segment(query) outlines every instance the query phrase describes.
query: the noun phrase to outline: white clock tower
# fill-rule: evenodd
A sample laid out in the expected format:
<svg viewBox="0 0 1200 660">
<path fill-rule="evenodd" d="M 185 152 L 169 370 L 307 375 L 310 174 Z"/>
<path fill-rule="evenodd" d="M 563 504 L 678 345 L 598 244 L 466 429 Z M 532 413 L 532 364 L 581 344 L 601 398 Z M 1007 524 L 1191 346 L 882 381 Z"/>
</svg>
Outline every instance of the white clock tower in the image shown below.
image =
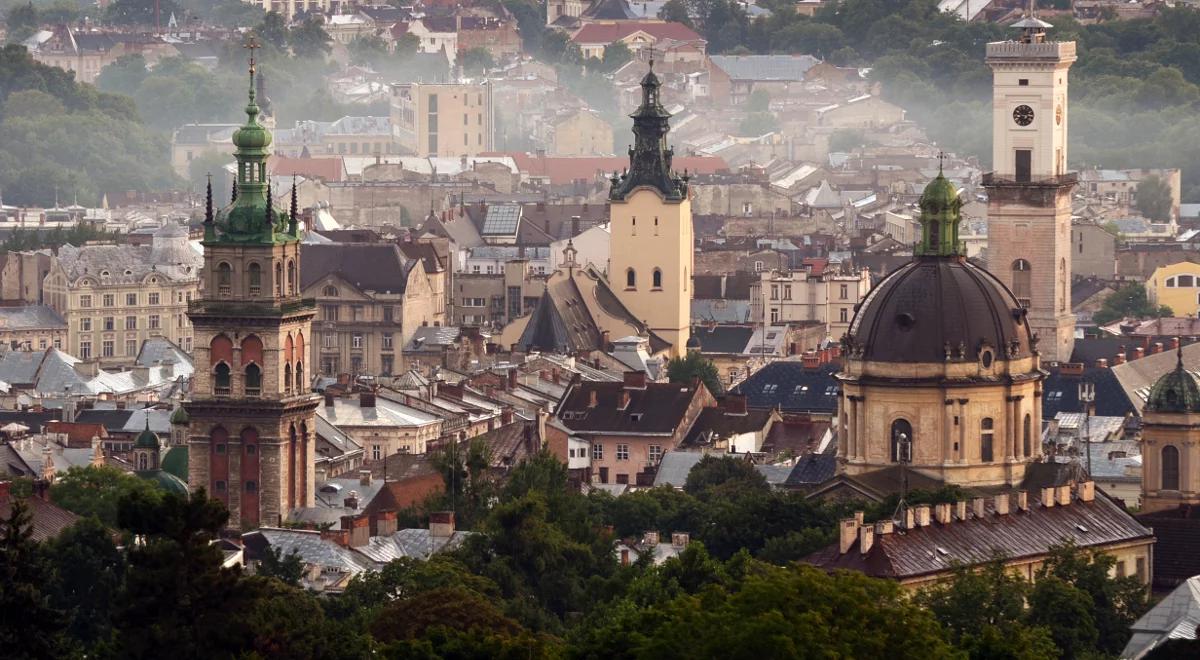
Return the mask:
<svg viewBox="0 0 1200 660">
<path fill-rule="evenodd" d="M 1023 30 L 1019 40 L 988 43 L 986 59 L 994 74 L 993 123 L 993 171 L 983 176 L 989 199 L 988 269 L 1010 287 L 1027 310 L 1027 321 L 1039 338 L 1038 348 L 1044 361 L 1068 361 L 1073 349 L 1075 319 L 1070 307 L 1071 243 L 1071 193 L 1078 177 L 1067 169 L 1068 104 L 1067 83 L 1069 66 L 1076 60 L 1075 43 L 1047 41 L 1045 30 L 1051 25 L 1029 15 L 1012 26 Z"/>
</svg>

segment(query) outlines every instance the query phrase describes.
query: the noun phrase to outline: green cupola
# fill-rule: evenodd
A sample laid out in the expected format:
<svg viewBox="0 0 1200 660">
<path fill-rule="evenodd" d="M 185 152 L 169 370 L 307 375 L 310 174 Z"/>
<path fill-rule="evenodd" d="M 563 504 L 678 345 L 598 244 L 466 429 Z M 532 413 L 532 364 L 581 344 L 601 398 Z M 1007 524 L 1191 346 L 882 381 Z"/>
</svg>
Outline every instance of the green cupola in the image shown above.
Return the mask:
<svg viewBox="0 0 1200 660">
<path fill-rule="evenodd" d="M 158 436 L 149 428 L 149 416 L 147 413 L 145 428 L 137 437 L 134 444 L 134 449 L 152 449 L 157 450 L 160 448 Z"/>
<path fill-rule="evenodd" d="M 1175 369 L 1161 376 L 1151 388 L 1145 406 L 1145 412 L 1176 413 L 1200 412 L 1200 386 L 1194 376 L 1184 368 L 1182 357 L 1182 343 L 1177 352 L 1177 363 Z"/>
<path fill-rule="evenodd" d="M 944 177 L 940 164 L 938 175 L 927 184 L 919 200 L 921 232 L 921 239 L 915 249 L 915 255 L 923 257 L 958 257 L 965 256 L 965 250 L 959 240 L 959 227 L 962 201 L 954 184 Z"/>
<path fill-rule="evenodd" d="M 300 239 L 298 224 L 291 219 L 298 212 L 294 206 L 290 213 L 276 207 L 271 192 L 267 162 L 269 158 L 272 136 L 269 130 L 259 122 L 260 109 L 256 101 L 255 78 L 255 63 L 252 56 L 249 68 L 250 81 L 246 111 L 247 121 L 233 133 L 232 139 L 237 166 L 232 200 L 226 208 L 213 212 L 211 206 L 211 181 L 207 190 L 205 225 L 205 241 L 211 243 L 264 244 L 291 242 Z"/>
</svg>

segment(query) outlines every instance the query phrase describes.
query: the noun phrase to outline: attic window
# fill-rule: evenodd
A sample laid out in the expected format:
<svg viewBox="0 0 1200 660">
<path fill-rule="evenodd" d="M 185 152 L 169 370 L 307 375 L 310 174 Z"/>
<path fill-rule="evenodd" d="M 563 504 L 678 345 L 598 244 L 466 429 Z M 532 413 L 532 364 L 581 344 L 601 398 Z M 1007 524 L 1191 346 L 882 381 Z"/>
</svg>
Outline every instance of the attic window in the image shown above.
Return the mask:
<svg viewBox="0 0 1200 660">
<path fill-rule="evenodd" d="M 1054 401 L 1061 400 L 1062 396 L 1062 391 L 1047 391 L 1045 397 L 1047 401 Z"/>
<path fill-rule="evenodd" d="M 798 395 L 804 392 L 807 392 L 809 388 L 807 385 L 798 385 L 794 387 L 793 395 Z"/>
<path fill-rule="evenodd" d="M 636 422 L 637 422 L 641 421 L 643 414 L 644 413 L 631 413 L 630 415 L 631 421 Z"/>
<path fill-rule="evenodd" d="M 838 386 L 834 385 L 831 385 L 826 387 L 825 394 L 828 396 L 836 396 L 838 393 Z"/>
<path fill-rule="evenodd" d="M 1085 534 L 1089 532 L 1088 528 L 1081 524 L 1076 524 L 1075 526 L 1078 531 Z"/>
<path fill-rule="evenodd" d="M 124 275 L 128 276 L 132 275 L 132 270 L 128 269 L 127 268 L 124 272 Z"/>
<path fill-rule="evenodd" d="M 944 556 L 948 556 L 949 554 L 948 550 L 940 546 L 939 545 L 936 549 L 936 550 L 938 554 Z"/>
<path fill-rule="evenodd" d="M 103 277 L 108 277 L 110 274 L 108 270 L 102 270 L 99 274 Z"/>
<path fill-rule="evenodd" d="M 778 388 L 778 384 L 772 383 L 764 386 L 762 392 L 764 394 L 775 394 Z"/>
</svg>

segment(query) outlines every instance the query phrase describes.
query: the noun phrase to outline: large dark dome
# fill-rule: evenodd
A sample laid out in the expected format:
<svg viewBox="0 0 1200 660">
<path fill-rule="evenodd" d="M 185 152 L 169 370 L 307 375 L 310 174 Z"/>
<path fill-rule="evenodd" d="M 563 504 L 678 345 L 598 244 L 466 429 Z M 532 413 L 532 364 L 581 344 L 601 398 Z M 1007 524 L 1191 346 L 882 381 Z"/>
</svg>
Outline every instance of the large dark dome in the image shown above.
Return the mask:
<svg viewBox="0 0 1200 660">
<path fill-rule="evenodd" d="M 1031 353 L 1030 336 L 1023 310 L 1013 295 L 996 277 L 961 258 L 919 257 L 890 274 L 869 292 L 852 321 L 846 347 L 852 358 L 870 361 L 920 363 L 981 360 L 984 347 L 990 346 L 991 359 L 1000 360 L 1029 357 Z"/>
</svg>

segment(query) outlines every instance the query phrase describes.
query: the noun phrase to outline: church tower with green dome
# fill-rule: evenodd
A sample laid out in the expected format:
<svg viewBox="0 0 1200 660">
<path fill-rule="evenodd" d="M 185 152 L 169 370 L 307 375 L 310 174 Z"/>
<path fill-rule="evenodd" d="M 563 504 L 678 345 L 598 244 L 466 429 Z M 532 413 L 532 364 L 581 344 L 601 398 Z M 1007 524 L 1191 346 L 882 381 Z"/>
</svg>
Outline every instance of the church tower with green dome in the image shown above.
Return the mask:
<svg viewBox="0 0 1200 660">
<path fill-rule="evenodd" d="M 1200 386 L 1195 373 L 1185 367 L 1181 343 L 1178 347 L 1175 368 L 1159 378 L 1149 390 L 1143 411 L 1142 454 L 1142 512 L 1150 513 L 1187 506 L 1200 505 L 1200 406 Z"/>
<path fill-rule="evenodd" d="M 315 412 L 318 400 L 309 387 L 308 348 L 315 302 L 300 297 L 300 245 L 302 240 L 294 185 L 288 210 L 276 206 L 270 181 L 269 160 L 272 133 L 260 123 L 254 83 L 255 65 L 251 57 L 247 120 L 233 135 L 237 168 L 234 200 L 223 209 L 213 209 L 211 182 L 207 190 L 204 229 L 203 296 L 188 307 L 195 334 L 195 372 L 190 400 L 184 403 L 188 425 L 188 485 L 194 490 L 202 489 L 228 506 L 231 526 L 246 529 L 279 524 L 293 508 L 311 506 L 314 498 Z"/>
<path fill-rule="evenodd" d="M 963 204 L 955 185 L 945 178 L 940 167 L 938 174 L 926 187 L 919 200 L 920 222 L 922 229 L 922 237 L 914 252 L 915 256 L 934 256 L 941 257 L 964 256 L 965 250 L 959 238 L 960 211 Z"/>
</svg>

